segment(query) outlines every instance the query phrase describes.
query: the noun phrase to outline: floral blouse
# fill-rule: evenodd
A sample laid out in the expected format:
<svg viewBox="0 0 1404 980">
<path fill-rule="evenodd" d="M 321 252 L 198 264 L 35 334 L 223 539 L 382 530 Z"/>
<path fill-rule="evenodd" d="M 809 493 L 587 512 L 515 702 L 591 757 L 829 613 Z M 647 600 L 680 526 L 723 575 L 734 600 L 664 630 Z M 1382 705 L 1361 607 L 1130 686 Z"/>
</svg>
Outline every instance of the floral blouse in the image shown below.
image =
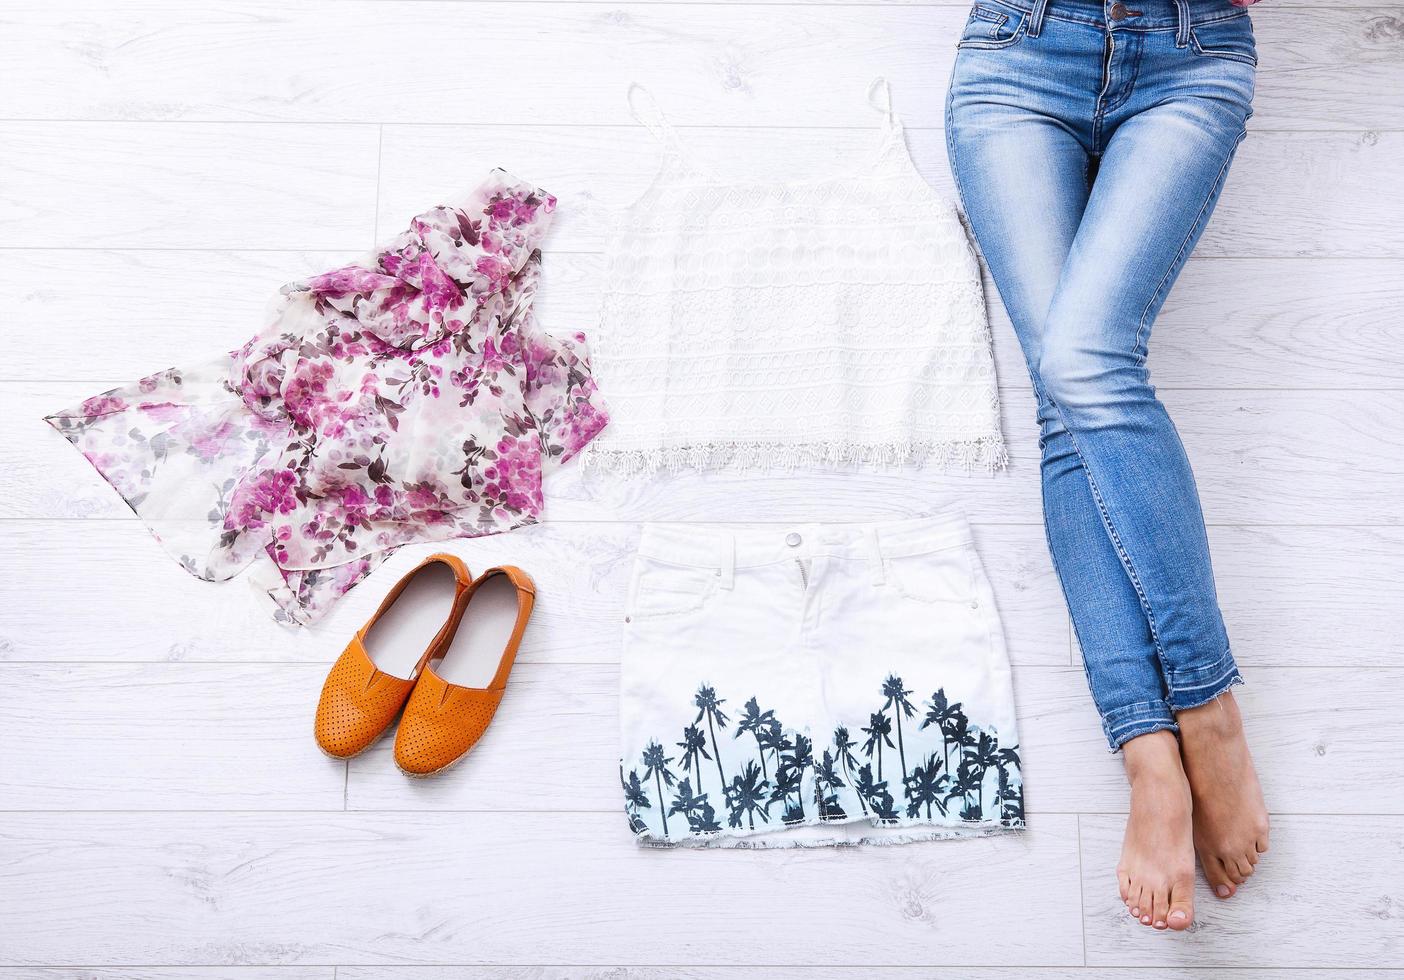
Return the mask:
<svg viewBox="0 0 1404 980">
<path fill-rule="evenodd" d="M 207 580 L 225 580 L 256 562 L 263 566 L 262 582 L 288 621 L 310 622 L 401 545 L 508 530 L 540 519 L 543 469 L 572 458 L 608 421 L 590 370 L 584 335 L 560 337 L 543 332 L 531 308 L 541 262 L 538 249 L 556 205 L 555 198 L 496 169 L 460 206 L 435 208 L 414 219 L 409 229 L 365 261 L 283 287 L 265 329 L 238 350 L 190 369 L 173 368 L 95 397 L 46 419 L 84 454 L 189 572 Z"/>
</svg>

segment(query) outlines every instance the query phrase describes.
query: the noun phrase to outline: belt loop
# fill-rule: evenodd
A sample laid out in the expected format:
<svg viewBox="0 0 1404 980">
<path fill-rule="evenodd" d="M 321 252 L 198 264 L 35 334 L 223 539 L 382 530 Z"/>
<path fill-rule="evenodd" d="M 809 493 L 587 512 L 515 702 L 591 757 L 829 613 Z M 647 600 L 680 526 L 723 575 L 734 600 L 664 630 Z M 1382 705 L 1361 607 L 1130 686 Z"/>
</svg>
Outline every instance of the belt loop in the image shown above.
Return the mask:
<svg viewBox="0 0 1404 980">
<path fill-rule="evenodd" d="M 1048 0 L 1035 0 L 1034 5 L 1028 19 L 1028 27 L 1026 31 L 1026 36 L 1037 38 L 1040 34 L 1045 17 Z"/>
<path fill-rule="evenodd" d="M 734 535 L 726 534 L 721 536 L 718 542 L 718 574 L 720 578 L 720 589 L 725 590 L 731 590 L 734 585 L 736 548 Z"/>
<path fill-rule="evenodd" d="M 1190 32 L 1191 26 L 1189 4 L 1188 0 L 1175 0 L 1177 12 L 1178 24 L 1176 36 L 1176 48 L 1186 48 L 1190 41 Z"/>
<path fill-rule="evenodd" d="M 864 534 L 874 585 L 880 586 L 885 584 L 885 565 L 879 542 L 877 531 L 875 527 L 870 526 L 864 529 Z"/>
</svg>

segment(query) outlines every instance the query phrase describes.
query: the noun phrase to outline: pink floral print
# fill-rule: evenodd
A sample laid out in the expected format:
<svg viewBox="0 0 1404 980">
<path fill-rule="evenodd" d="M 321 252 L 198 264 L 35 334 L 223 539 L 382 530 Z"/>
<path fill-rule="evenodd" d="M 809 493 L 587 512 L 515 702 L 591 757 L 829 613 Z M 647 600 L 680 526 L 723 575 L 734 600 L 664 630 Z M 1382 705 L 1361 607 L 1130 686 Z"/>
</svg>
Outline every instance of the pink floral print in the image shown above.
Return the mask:
<svg viewBox="0 0 1404 980">
<path fill-rule="evenodd" d="M 239 350 L 192 369 L 169 369 L 47 418 L 106 478 L 189 572 L 207 580 L 226 580 L 257 561 L 265 587 L 287 622 L 310 622 L 402 544 L 500 532 L 541 519 L 543 472 L 574 457 L 607 423 L 582 333 L 563 338 L 542 331 L 531 308 L 540 269 L 539 243 L 548 229 L 556 198 L 497 169 L 461 206 L 436 208 L 414 219 L 409 229 L 367 260 L 283 287 L 264 329 Z"/>
</svg>

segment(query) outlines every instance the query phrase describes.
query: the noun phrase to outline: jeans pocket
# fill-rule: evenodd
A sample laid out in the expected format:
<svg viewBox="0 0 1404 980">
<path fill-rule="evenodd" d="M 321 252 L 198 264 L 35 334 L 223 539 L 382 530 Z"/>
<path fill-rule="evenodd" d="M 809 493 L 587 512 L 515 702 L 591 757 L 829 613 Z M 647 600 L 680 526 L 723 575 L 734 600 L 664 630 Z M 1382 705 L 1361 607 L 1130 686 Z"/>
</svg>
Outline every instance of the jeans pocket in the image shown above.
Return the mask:
<svg viewBox="0 0 1404 980">
<path fill-rule="evenodd" d="M 1190 33 L 1192 49 L 1197 56 L 1233 61 L 1256 67 L 1257 61 L 1255 40 L 1250 18 L 1245 14 L 1226 19 L 1192 27 Z"/>
<path fill-rule="evenodd" d="M 675 566 L 640 558 L 635 568 L 625 615 L 632 621 L 668 618 L 701 610 L 717 591 L 721 580 L 716 569 L 685 566 Z"/>
<path fill-rule="evenodd" d="M 1018 9 L 993 2 L 981 2 L 973 5 L 957 46 L 961 49 L 992 50 L 1013 46 L 1025 35 L 1025 14 Z"/>
<path fill-rule="evenodd" d="M 885 563 L 885 572 L 896 592 L 905 598 L 928 605 L 951 604 L 969 605 L 975 598 L 975 572 L 971 552 L 966 548 L 948 548 L 937 552 L 888 559 Z"/>
</svg>

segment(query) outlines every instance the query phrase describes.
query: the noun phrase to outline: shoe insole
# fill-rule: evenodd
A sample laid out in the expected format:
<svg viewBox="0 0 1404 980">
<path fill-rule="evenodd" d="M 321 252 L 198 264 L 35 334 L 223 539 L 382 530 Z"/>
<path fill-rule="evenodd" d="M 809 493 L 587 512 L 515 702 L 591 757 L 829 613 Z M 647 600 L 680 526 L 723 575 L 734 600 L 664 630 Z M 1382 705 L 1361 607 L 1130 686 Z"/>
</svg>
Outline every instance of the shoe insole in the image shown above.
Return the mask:
<svg viewBox="0 0 1404 980">
<path fill-rule="evenodd" d="M 443 658 L 434 668 L 435 672 L 447 682 L 469 688 L 486 688 L 496 672 L 515 625 L 518 613 L 518 598 L 516 588 L 505 575 L 494 575 L 481 583 L 472 595 L 457 632 Z"/>
<path fill-rule="evenodd" d="M 453 571 L 442 562 L 434 562 L 416 573 L 389 609 L 370 629 L 365 638 L 365 647 L 368 655 L 377 668 L 389 675 L 404 679 L 410 678 L 430 644 L 448 619 L 456 596 L 457 582 Z"/>
</svg>

